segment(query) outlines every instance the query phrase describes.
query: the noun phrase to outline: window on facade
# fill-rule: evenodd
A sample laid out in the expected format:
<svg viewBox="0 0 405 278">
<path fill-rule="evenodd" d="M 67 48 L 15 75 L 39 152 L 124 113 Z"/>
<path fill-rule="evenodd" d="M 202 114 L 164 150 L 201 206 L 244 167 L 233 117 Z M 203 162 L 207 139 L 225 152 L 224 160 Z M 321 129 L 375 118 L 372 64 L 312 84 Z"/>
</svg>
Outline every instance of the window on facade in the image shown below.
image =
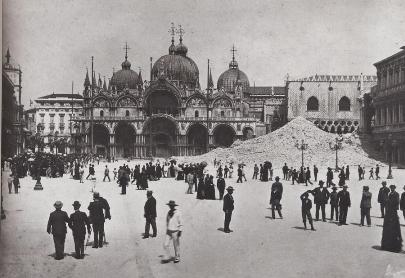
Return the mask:
<svg viewBox="0 0 405 278">
<path fill-rule="evenodd" d="M 195 112 L 195 117 L 198 118 L 199 116 L 199 111 L 197 109 Z"/>
<path fill-rule="evenodd" d="M 339 111 L 350 111 L 350 102 L 349 98 L 348 98 L 345 96 L 341 98 L 339 102 Z"/>
<path fill-rule="evenodd" d="M 307 111 L 319 111 L 319 103 L 317 98 L 313 96 L 309 98 L 307 102 Z"/>
<path fill-rule="evenodd" d="M 100 112 L 100 117 L 104 117 L 104 111 L 102 109 Z"/>
<path fill-rule="evenodd" d="M 223 111 L 220 112 L 221 117 L 224 117 L 225 116 L 225 112 Z"/>
<path fill-rule="evenodd" d="M 54 123 L 54 114 L 50 114 L 50 123 Z"/>
<path fill-rule="evenodd" d="M 125 116 L 128 117 L 130 116 L 129 110 L 126 110 Z"/>
</svg>

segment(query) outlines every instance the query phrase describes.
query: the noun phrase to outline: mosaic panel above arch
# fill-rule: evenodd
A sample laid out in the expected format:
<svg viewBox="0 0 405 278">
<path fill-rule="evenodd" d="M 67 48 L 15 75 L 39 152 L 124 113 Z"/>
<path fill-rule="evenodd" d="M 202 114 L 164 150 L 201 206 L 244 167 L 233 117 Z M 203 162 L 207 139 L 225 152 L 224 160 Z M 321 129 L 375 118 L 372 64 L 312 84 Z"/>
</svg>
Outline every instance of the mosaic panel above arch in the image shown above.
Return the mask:
<svg viewBox="0 0 405 278">
<path fill-rule="evenodd" d="M 205 101 L 200 97 L 193 97 L 191 98 L 190 98 L 187 102 L 186 106 L 189 107 L 205 107 L 206 105 Z"/>
<path fill-rule="evenodd" d="M 110 107 L 110 103 L 107 99 L 103 97 L 104 98 L 98 98 L 93 101 L 93 106 L 96 108 L 106 107 Z"/>
<path fill-rule="evenodd" d="M 124 97 L 117 100 L 116 106 L 119 107 L 136 107 L 137 105 L 137 104 L 136 100 L 130 97 Z"/>
<path fill-rule="evenodd" d="M 230 100 L 225 98 L 219 98 L 214 101 L 213 106 L 215 108 L 231 108 L 232 106 L 232 104 Z"/>
</svg>

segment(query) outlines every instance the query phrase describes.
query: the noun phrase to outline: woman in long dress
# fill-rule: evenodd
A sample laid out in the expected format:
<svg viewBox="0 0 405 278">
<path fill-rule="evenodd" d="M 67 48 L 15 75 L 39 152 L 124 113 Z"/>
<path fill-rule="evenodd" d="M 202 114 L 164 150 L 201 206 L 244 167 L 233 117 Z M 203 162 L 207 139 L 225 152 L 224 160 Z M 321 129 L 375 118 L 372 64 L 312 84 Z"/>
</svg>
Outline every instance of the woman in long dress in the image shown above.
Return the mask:
<svg viewBox="0 0 405 278">
<path fill-rule="evenodd" d="M 400 252 L 402 249 L 402 240 L 399 219 L 397 212 L 399 208 L 399 194 L 395 190 L 395 185 L 390 185 L 391 192 L 389 193 L 388 198 L 386 205 L 386 211 L 384 219 L 383 227 L 383 231 L 381 243 L 381 249 L 384 250 L 394 252 Z"/>
</svg>

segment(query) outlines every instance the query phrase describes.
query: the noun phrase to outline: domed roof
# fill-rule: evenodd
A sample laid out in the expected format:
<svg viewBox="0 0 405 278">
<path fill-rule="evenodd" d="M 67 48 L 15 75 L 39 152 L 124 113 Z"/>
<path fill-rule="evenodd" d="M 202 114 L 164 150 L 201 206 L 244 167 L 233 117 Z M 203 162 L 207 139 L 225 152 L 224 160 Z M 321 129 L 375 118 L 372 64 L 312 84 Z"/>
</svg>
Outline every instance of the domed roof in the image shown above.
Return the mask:
<svg viewBox="0 0 405 278">
<path fill-rule="evenodd" d="M 184 84 L 191 88 L 199 87 L 199 71 L 198 67 L 194 61 L 190 58 L 186 56 L 188 51 L 187 47 L 180 42 L 180 44 L 176 46 L 175 51 L 171 52 L 173 44 L 169 48 L 169 54 L 161 57 L 155 62 L 152 68 L 152 76 L 153 80 L 157 80 L 161 74 L 162 74 L 171 81 L 178 81 L 182 84 Z"/>
<path fill-rule="evenodd" d="M 114 73 L 111 79 L 110 84 L 111 86 L 115 86 L 118 90 L 123 90 L 126 86 L 130 89 L 137 89 L 139 81 L 139 77 L 137 73 L 135 71 L 131 70 L 131 63 L 127 60 L 127 56 L 126 55 L 125 60 L 122 64 L 122 69 Z"/>
<path fill-rule="evenodd" d="M 229 69 L 221 74 L 217 82 L 217 89 L 219 90 L 223 87 L 225 92 L 234 92 L 235 86 L 238 82 L 242 87 L 242 91 L 247 91 L 250 85 L 249 86 L 249 81 L 247 76 L 243 71 L 239 70 L 238 66 L 236 61 L 233 60 L 230 64 Z"/>
</svg>

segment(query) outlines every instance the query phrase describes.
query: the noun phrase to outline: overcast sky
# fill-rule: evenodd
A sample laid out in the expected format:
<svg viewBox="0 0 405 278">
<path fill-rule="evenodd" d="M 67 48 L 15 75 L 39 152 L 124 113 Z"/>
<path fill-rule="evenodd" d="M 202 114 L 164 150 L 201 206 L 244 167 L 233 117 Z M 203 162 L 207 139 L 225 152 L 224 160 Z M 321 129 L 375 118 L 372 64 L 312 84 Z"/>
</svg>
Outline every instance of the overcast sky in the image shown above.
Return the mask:
<svg viewBox="0 0 405 278">
<path fill-rule="evenodd" d="M 287 73 L 293 77 L 303 77 L 316 74 L 375 74 L 373 63 L 397 52 L 405 43 L 405 0 L 290 0 L 251 0 L 247 1 L 213 0 L 130 1 L 92 0 L 81 1 L 69 0 L 3 0 L 3 63 L 6 50 L 10 48 L 13 62 L 21 65 L 23 73 L 23 102 L 27 105 L 30 100 L 49 93 L 70 93 L 73 80 L 75 92 L 82 92 L 86 68 L 91 66 L 90 57 L 95 56 L 95 72 L 110 79 L 113 69 L 120 69 L 124 56 L 124 47 L 126 40 L 130 48 L 129 59 L 134 70 L 142 69 L 144 79 L 149 79 L 149 56 L 155 60 L 168 53 L 171 38 L 168 32 L 171 21 L 185 28 L 184 43 L 189 49 L 188 55 L 197 63 L 200 71 L 200 81 L 202 88 L 206 87 L 207 58 L 211 60 L 213 77 L 215 83 L 221 73 L 227 69 L 231 56 L 230 49 L 234 43 L 238 51 L 236 56 L 240 69 L 248 75 L 251 85 L 262 86 L 283 85 Z"/>
</svg>

